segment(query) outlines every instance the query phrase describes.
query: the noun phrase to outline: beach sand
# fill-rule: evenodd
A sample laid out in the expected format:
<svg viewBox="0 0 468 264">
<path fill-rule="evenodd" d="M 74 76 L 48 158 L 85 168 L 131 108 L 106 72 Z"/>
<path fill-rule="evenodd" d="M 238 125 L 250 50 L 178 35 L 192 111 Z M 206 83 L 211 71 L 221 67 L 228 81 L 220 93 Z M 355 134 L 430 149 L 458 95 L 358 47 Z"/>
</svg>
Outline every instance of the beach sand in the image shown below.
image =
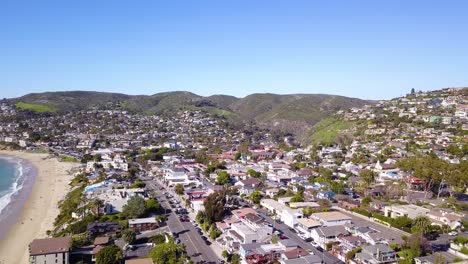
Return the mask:
<svg viewBox="0 0 468 264">
<path fill-rule="evenodd" d="M 24 205 L 15 224 L 13 224 L 8 232 L 0 242 L 0 264 L 5 264 L 28 263 L 29 254 L 28 251 L 28 245 L 34 238 L 46 238 L 46 230 L 52 230 L 54 221 L 59 212 L 57 205 L 59 201 L 63 199 L 69 190 L 69 183 L 72 178 L 67 171 L 79 165 L 78 163 L 60 162 L 54 158 L 47 158 L 48 154 L 41 154 L 13 151 L 0 151 L 0 155 L 8 155 L 24 159 L 30 162 L 36 167 L 37 173 L 31 192 Z"/>
</svg>

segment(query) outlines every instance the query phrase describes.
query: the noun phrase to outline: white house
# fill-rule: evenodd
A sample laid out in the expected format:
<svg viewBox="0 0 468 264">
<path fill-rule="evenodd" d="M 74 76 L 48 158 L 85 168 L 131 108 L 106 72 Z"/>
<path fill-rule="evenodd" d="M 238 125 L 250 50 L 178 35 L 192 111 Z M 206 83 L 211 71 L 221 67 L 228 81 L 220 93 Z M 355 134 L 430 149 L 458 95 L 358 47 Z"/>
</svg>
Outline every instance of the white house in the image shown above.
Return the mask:
<svg viewBox="0 0 468 264">
<path fill-rule="evenodd" d="M 283 223 L 292 228 L 294 228 L 298 220 L 303 218 L 303 214 L 301 209 L 283 209 L 280 214 L 281 220 Z"/>
<path fill-rule="evenodd" d="M 426 216 L 430 211 L 430 210 L 423 207 L 411 204 L 407 204 L 409 205 L 393 205 L 385 206 L 384 209 L 385 216 L 393 218 L 401 217 L 402 216 L 406 216 L 412 219 L 414 219 L 419 216 Z"/>
<path fill-rule="evenodd" d="M 337 241 L 338 238 L 342 236 L 346 236 L 350 234 L 349 233 L 345 228 L 344 226 L 332 226 L 328 227 L 322 227 L 316 228 L 311 231 L 311 236 L 315 242 L 321 246 L 323 248 L 325 248 L 328 243 Z"/>
<path fill-rule="evenodd" d="M 340 212 L 323 212 L 319 213 L 315 213 L 311 215 L 311 218 L 314 219 L 319 222 L 324 226 L 338 226 L 347 224 L 351 223 L 352 219 L 351 217 L 344 214 Z"/>
<path fill-rule="evenodd" d="M 315 220 L 308 218 L 297 219 L 296 231 L 297 230 L 305 234 L 306 239 L 307 238 L 311 237 L 312 233 L 311 235 L 312 230 L 321 226 L 321 223 Z"/>
</svg>

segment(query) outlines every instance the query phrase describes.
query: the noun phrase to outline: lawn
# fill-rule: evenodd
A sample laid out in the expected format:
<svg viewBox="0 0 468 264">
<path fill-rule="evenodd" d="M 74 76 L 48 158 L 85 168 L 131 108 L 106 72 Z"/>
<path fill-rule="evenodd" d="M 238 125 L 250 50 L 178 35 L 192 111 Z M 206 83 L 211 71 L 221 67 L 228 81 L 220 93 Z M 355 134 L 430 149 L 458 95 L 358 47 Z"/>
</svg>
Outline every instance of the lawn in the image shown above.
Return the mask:
<svg viewBox="0 0 468 264">
<path fill-rule="evenodd" d="M 323 120 L 315 125 L 313 129 L 312 142 L 316 143 L 333 144 L 335 141 L 338 134 L 342 131 L 354 127 L 355 123 L 348 121 L 343 120 L 338 117 L 333 116 Z"/>
<path fill-rule="evenodd" d="M 37 112 L 45 113 L 46 112 L 56 112 L 56 110 L 54 107 L 46 105 L 36 104 L 32 104 L 21 102 L 19 102 L 15 104 L 16 108 L 24 110 L 29 110 Z"/>
</svg>

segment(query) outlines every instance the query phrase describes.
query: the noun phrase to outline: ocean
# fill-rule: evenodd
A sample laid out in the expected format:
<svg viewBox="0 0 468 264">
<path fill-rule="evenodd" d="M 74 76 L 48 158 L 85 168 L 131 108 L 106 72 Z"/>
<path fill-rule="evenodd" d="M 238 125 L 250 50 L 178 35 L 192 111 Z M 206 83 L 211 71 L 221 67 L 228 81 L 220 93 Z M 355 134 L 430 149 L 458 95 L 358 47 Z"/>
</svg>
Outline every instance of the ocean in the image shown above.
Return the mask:
<svg viewBox="0 0 468 264">
<path fill-rule="evenodd" d="M 35 176 L 35 168 L 28 161 L 21 159 L 8 156 L 0 156 L 0 238 L 5 234 L 9 226 L 15 222 L 32 188 L 32 184 Z"/>
</svg>

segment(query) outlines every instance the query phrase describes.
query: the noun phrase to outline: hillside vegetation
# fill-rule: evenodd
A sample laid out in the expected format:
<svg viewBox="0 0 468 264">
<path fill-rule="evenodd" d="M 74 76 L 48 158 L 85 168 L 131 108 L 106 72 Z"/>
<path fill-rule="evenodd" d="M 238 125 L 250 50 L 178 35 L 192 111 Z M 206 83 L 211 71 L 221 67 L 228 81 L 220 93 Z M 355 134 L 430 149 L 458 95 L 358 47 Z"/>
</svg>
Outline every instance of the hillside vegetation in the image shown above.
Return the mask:
<svg viewBox="0 0 468 264">
<path fill-rule="evenodd" d="M 309 140 L 313 143 L 332 144 L 336 142 L 339 134 L 354 127 L 357 124 L 354 122 L 346 121 L 341 118 L 336 116 L 334 116 L 324 119 L 318 123 L 312 128 L 310 138 Z"/>
<path fill-rule="evenodd" d="M 48 105 L 37 104 L 33 104 L 21 102 L 19 102 L 14 105 L 18 108 L 18 109 L 34 111 L 35 112 L 45 113 L 46 112 L 55 112 L 57 111 L 56 108 Z"/>
<path fill-rule="evenodd" d="M 152 95 L 129 95 L 114 93 L 91 92 L 85 91 L 72 91 L 70 92 L 52 92 L 28 94 L 19 98 L 10 99 L 16 103 L 18 108 L 38 111 L 65 112 L 70 111 L 96 109 L 117 109 L 126 110 L 132 113 L 170 115 L 175 111 L 186 110 L 199 110 L 225 117 L 230 121 L 235 122 L 253 121 L 263 127 L 286 134 L 292 134 L 301 136 L 308 135 L 313 126 L 319 122 L 331 116 L 339 110 L 344 110 L 354 107 L 360 107 L 370 102 L 364 100 L 340 96 L 319 94 L 293 94 L 289 95 L 267 94 L 254 94 L 241 98 L 224 95 L 216 95 L 205 97 L 182 91 L 159 93 Z M 319 136 L 320 140 L 333 138 L 333 135 Z M 319 135 L 321 129 L 317 129 Z M 339 127 L 344 125 L 335 124 Z"/>
</svg>

